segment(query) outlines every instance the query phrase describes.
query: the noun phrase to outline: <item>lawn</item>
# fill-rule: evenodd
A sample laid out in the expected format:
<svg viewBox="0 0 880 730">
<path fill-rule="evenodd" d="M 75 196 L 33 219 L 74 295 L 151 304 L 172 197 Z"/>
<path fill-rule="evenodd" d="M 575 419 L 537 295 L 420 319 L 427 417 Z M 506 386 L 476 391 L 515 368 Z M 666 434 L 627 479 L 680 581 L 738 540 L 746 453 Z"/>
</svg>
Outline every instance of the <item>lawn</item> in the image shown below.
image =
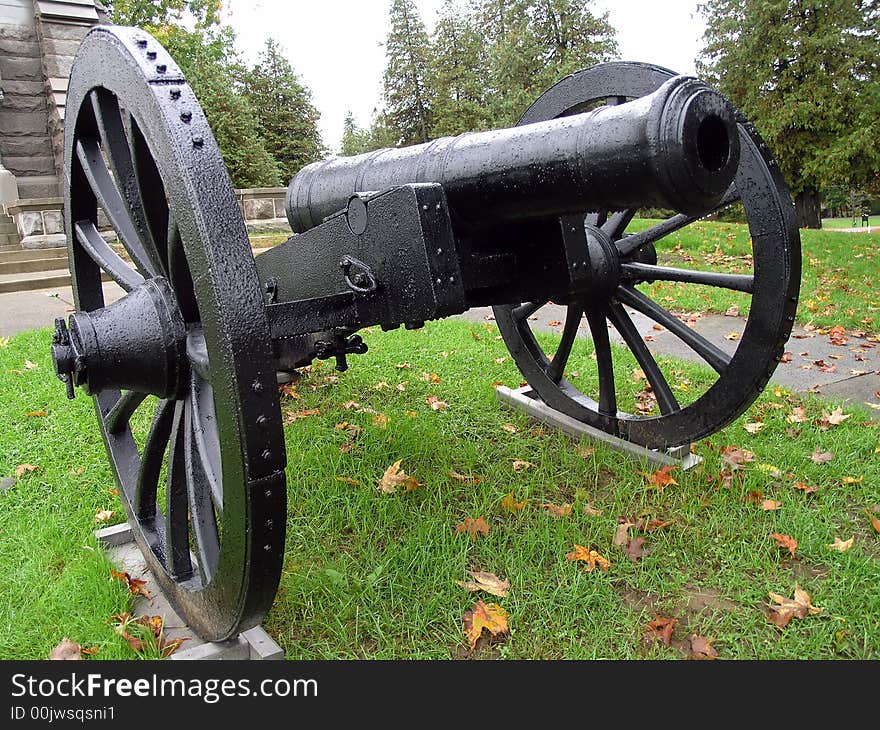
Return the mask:
<svg viewBox="0 0 880 730">
<path fill-rule="evenodd" d="M 878 294 L 877 281 L 879 268 L 880 234 L 855 234 L 824 230 L 800 230 L 802 246 L 802 278 L 797 323 L 822 328 L 841 326 L 850 331 L 873 333 L 880 331 L 880 298 Z M 748 227 L 744 224 L 699 221 L 663 239 L 658 247 L 658 263 L 672 266 L 747 274 L 751 272 L 751 248 Z M 735 304 L 744 316 L 748 311 L 749 296 L 741 293 L 675 283 L 657 282 L 645 289 L 660 303 L 678 310 L 722 313 Z M 637 231 L 659 222 L 649 219 L 634 219 L 628 230 Z"/>
<path fill-rule="evenodd" d="M 741 419 L 695 447 L 705 461 L 690 472 L 670 471 L 675 482 L 659 488 L 652 469 L 592 444 L 575 442 L 497 404 L 492 383 L 516 386 L 521 381 L 493 325 L 444 321 L 418 331 L 366 332 L 370 354 L 351 358 L 351 371 L 336 374 L 327 362 L 311 369 L 281 401 L 286 418 L 289 496 L 287 549 L 280 591 L 265 624 L 291 658 L 618 658 L 679 658 L 689 654 L 692 636 L 707 638 L 721 659 L 876 659 L 880 654 L 880 541 L 869 517 L 880 512 L 877 426 L 858 408 L 828 420 L 834 405 L 771 387 Z M 141 657 L 114 630 L 109 617 L 127 610 L 130 598 L 91 536 L 100 509 L 122 514 L 88 399 L 80 393 L 70 404 L 50 367 L 47 330 L 22 334 L 0 344 L 0 405 L 6 421 L 0 437 L 0 478 L 13 476 L 22 463 L 37 466 L 0 493 L 0 659 L 44 657 L 65 636 L 98 649 L 97 658 Z M 511 633 L 470 647 L 462 629 L 462 615 L 480 599 L 504 607 Z M 783 629 L 768 620 L 769 592 L 791 599 L 798 585 L 822 612 L 793 618 Z M 511 583 L 506 598 L 465 591 L 466 570 L 491 572 Z M 386 469 L 398 460 L 419 487 L 387 495 L 376 488 Z M 570 360 L 568 376 L 586 388 L 593 379 L 590 346 L 584 342 Z M 621 519 L 642 523 L 623 537 L 645 539 L 641 558 L 613 544 Z M 678 384 L 698 388 L 708 374 L 695 366 L 666 363 Z M 606 572 L 565 559 L 579 544 L 611 562 Z M 629 383 L 630 399 L 641 389 L 630 359 L 615 358 L 619 383 Z M 644 635 L 657 617 L 675 619 L 669 645 Z M 475 538 L 455 527 L 481 516 L 489 530 Z M 798 542 L 794 556 L 771 535 L 788 535 Z M 827 546 L 853 537 L 852 547 L 842 553 Z M 648 532 L 651 519 L 670 524 Z M 763 499 L 778 503 L 778 510 L 764 510 Z M 764 424 L 753 435 L 744 424 Z"/>
<path fill-rule="evenodd" d="M 826 218 L 822 220 L 822 226 L 829 229 L 859 227 L 862 225 L 861 220 L 861 216 L 857 216 L 854 224 L 852 218 L 847 217 L 843 218 Z M 872 227 L 880 226 L 880 216 L 869 216 L 869 226 Z"/>
</svg>

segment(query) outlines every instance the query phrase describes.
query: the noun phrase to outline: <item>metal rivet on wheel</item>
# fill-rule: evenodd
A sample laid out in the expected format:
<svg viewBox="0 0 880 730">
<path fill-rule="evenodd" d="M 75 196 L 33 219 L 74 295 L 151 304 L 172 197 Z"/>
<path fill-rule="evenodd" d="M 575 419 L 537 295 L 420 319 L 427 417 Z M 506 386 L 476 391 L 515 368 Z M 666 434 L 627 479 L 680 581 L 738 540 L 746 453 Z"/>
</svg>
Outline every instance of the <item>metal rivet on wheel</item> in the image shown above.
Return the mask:
<svg viewBox="0 0 880 730">
<path fill-rule="evenodd" d="M 184 111 L 180 113 L 180 119 L 185 122 L 190 122 L 192 118 L 192 113 L 189 111 Z"/>
<path fill-rule="evenodd" d="M 443 253 L 443 249 L 442 248 L 438 248 L 437 250 L 437 254 L 440 255 Z"/>
<path fill-rule="evenodd" d="M 254 393 L 258 393 L 262 392 L 263 388 L 262 384 L 259 380 L 255 380 L 252 384 L 252 390 Z"/>
<path fill-rule="evenodd" d="M 272 490 L 271 489 L 267 489 L 266 491 L 265 489 L 265 497 L 267 498 L 271 498 L 272 494 Z"/>
<path fill-rule="evenodd" d="M 203 137 L 199 136 L 195 136 L 192 138 L 192 142 L 195 147 L 202 147 L 204 143 L 204 141 Z"/>
<path fill-rule="evenodd" d="M 147 41 L 144 39 L 137 39 L 135 44 L 139 47 L 144 48 L 147 46 Z"/>
<path fill-rule="evenodd" d="M 180 89 L 174 88 L 170 90 L 170 97 L 175 100 L 180 98 L 181 94 L 181 93 Z"/>
<path fill-rule="evenodd" d="M 259 427 L 264 428 L 268 425 L 268 419 L 265 415 L 261 415 L 256 419 L 256 423 Z"/>
<path fill-rule="evenodd" d="M 271 545 L 269 544 L 265 544 L 263 547 L 264 551 L 268 552 L 271 551 Z"/>
<path fill-rule="evenodd" d="M 272 456 L 272 454 L 271 450 L 267 449 L 265 450 L 264 450 L 262 454 L 262 458 L 266 461 L 267 461 L 271 460 Z"/>
<path fill-rule="evenodd" d="M 267 519 L 265 523 L 265 527 L 270 529 L 273 527 L 274 523 L 272 519 Z"/>
<path fill-rule="evenodd" d="M 157 73 L 161 74 L 165 74 L 167 70 L 167 65 L 165 64 L 157 64 L 156 69 Z"/>
<path fill-rule="evenodd" d="M 155 60 L 157 56 L 157 52 L 155 51 L 148 51 L 146 55 L 149 60 Z"/>
</svg>

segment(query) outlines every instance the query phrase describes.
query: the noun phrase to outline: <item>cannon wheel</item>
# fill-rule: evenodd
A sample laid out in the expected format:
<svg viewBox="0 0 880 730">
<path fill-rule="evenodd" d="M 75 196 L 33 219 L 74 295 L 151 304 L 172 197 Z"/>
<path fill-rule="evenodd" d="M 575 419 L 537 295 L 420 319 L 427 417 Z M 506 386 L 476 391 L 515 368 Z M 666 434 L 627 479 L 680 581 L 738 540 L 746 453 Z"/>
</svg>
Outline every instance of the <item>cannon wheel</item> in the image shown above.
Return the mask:
<svg viewBox="0 0 880 730">
<path fill-rule="evenodd" d="M 76 56 L 69 83 L 65 137 L 64 194 L 70 265 L 76 308 L 89 313 L 105 306 L 101 277 L 105 273 L 128 292 L 149 279 L 169 283 L 187 330 L 182 385 L 173 397 L 157 400 L 139 392 L 104 389 L 94 395 L 99 424 L 133 535 L 149 567 L 177 613 L 205 640 L 222 640 L 259 623 L 274 598 L 282 565 L 286 503 L 284 444 L 269 332 L 249 241 L 229 177 L 201 107 L 176 64 L 158 42 L 137 28 L 98 26 L 87 35 Z M 136 411 L 152 408 L 152 424 L 140 449 L 129 426 Z M 99 209 L 103 210 L 126 252 L 109 247 L 97 229 Z"/>
<path fill-rule="evenodd" d="M 615 244 L 622 274 L 618 285 L 601 299 L 569 301 L 560 344 L 552 357 L 543 351 L 529 325 L 529 317 L 547 302 L 527 302 L 493 307 L 495 318 L 511 355 L 532 389 L 550 406 L 590 426 L 653 449 L 691 443 L 720 429 L 740 415 L 758 396 L 778 364 L 794 322 L 800 283 L 800 241 L 790 194 L 767 148 L 751 124 L 738 114 L 741 154 L 736 179 L 718 209 L 741 199 L 748 220 L 753 250 L 752 276 L 688 271 L 656 265 L 656 246 L 670 234 L 697 220 L 680 213 L 637 234 L 623 233 L 636 210 L 585 212 L 585 223 L 600 227 Z M 613 62 L 598 65 L 571 75 L 547 90 L 526 112 L 518 123 L 526 124 L 568 115 L 602 104 L 618 104 L 651 93 L 675 73 L 647 64 Z M 751 304 L 745 330 L 732 357 L 687 326 L 636 286 L 641 283 L 662 280 L 750 292 Z M 716 371 L 718 379 L 698 398 L 683 408 L 624 306 L 640 312 L 672 332 Z M 660 415 L 647 416 L 619 411 L 607 322 L 613 324 L 644 372 L 659 406 Z M 585 394 L 562 377 L 584 316 L 593 337 L 598 375 L 598 393 Z"/>
</svg>

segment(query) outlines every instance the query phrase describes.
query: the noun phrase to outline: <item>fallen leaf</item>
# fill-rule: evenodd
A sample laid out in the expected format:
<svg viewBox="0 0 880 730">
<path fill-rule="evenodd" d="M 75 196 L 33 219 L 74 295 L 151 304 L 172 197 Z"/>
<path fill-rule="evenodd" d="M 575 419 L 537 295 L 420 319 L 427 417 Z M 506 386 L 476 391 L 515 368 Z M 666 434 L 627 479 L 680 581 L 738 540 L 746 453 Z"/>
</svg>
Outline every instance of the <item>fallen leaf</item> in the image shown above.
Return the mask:
<svg viewBox="0 0 880 730">
<path fill-rule="evenodd" d="M 508 614 L 502 607 L 495 603 L 486 604 L 481 599 L 469 610 L 465 612 L 462 619 L 464 632 L 472 650 L 473 650 L 484 629 L 488 630 L 493 637 L 509 635 Z"/>
<path fill-rule="evenodd" d="M 555 505 L 551 503 L 542 503 L 538 505 L 542 510 L 543 508 L 548 515 L 558 518 L 560 518 L 571 514 L 572 510 L 571 504 L 567 503 L 560 506 Z"/>
<path fill-rule="evenodd" d="M 781 503 L 777 501 L 770 499 L 766 499 L 761 502 L 761 509 L 765 511 L 775 511 L 781 509 Z"/>
<path fill-rule="evenodd" d="M 439 399 L 437 396 L 431 395 L 426 399 L 426 403 L 430 406 L 432 410 L 436 411 L 446 409 L 449 404 Z"/>
<path fill-rule="evenodd" d="M 595 451 L 595 447 L 585 446 L 577 446 L 577 454 L 581 457 L 586 459 L 592 457 Z"/>
<path fill-rule="evenodd" d="M 550 327 L 556 327 L 561 326 L 562 322 L 558 320 L 550 320 L 552 321 L 548 321 L 547 325 Z"/>
<path fill-rule="evenodd" d="M 95 515 L 95 522 L 103 522 L 109 520 L 113 516 L 114 512 L 110 510 L 103 510 L 99 509 Z"/>
<path fill-rule="evenodd" d="M 658 518 L 653 518 L 637 528 L 645 532 L 651 532 L 668 527 L 675 523 L 676 520 L 663 521 Z"/>
<path fill-rule="evenodd" d="M 26 417 L 44 417 L 48 415 L 47 411 L 43 410 L 35 410 L 26 412 Z"/>
<path fill-rule="evenodd" d="M 473 579 L 470 581 L 456 581 L 457 584 L 469 591 L 473 592 L 481 590 L 499 597 L 506 597 L 509 592 L 510 584 L 509 580 L 502 580 L 493 573 L 478 571 L 467 571 L 467 574 Z"/>
<path fill-rule="evenodd" d="M 497 357 L 499 358 L 494 358 L 495 365 L 496 364 L 502 364 L 508 359 L 505 357 Z"/>
<path fill-rule="evenodd" d="M 784 352 L 780 359 L 781 364 L 782 363 L 788 363 L 792 361 L 792 353 L 790 352 Z"/>
<path fill-rule="evenodd" d="M 524 500 L 517 502 L 514 495 L 514 491 L 512 491 L 504 497 L 501 501 L 502 508 L 509 512 L 516 512 L 524 509 L 528 502 L 528 500 Z"/>
<path fill-rule="evenodd" d="M 660 490 L 669 485 L 678 485 L 678 482 L 671 476 L 670 472 L 677 469 L 677 466 L 668 466 L 668 465 L 650 474 L 646 474 L 644 475 Z"/>
<path fill-rule="evenodd" d="M 843 346 L 848 343 L 848 339 L 845 335 L 845 331 L 843 327 L 838 325 L 831 328 L 827 333 L 829 341 L 832 345 L 839 346 Z"/>
<path fill-rule="evenodd" d="M 854 543 L 854 535 L 848 540 L 844 541 L 837 537 L 835 537 L 834 541 L 835 542 L 827 546 L 830 549 L 842 552 L 848 551 L 852 547 Z"/>
<path fill-rule="evenodd" d="M 519 459 L 515 459 L 512 463 L 512 467 L 515 471 L 519 472 L 524 470 L 528 468 L 532 468 L 536 466 L 536 465 L 530 462 L 523 460 Z"/>
<path fill-rule="evenodd" d="M 687 658 L 694 660 L 713 660 L 717 658 L 718 652 L 711 645 L 714 639 L 702 637 L 695 635 L 690 638 L 690 650 Z"/>
<path fill-rule="evenodd" d="M 817 447 L 814 451 L 810 458 L 815 463 L 820 465 L 828 462 L 833 459 L 834 455 L 832 452 L 823 452 Z"/>
<path fill-rule="evenodd" d="M 744 429 L 749 433 L 753 435 L 761 431 L 764 427 L 764 422 L 748 422 L 743 425 Z"/>
<path fill-rule="evenodd" d="M 644 548 L 645 537 L 636 537 L 629 542 L 626 548 L 627 554 L 630 560 L 634 563 L 638 562 L 643 557 L 647 554 Z"/>
<path fill-rule="evenodd" d="M 763 493 L 759 490 L 749 490 L 744 497 L 745 501 L 755 504 L 760 504 L 763 498 Z"/>
<path fill-rule="evenodd" d="M 597 566 L 603 572 L 607 572 L 611 563 L 597 552 L 580 545 L 575 544 L 573 551 L 566 554 L 567 561 L 581 561 L 587 563 L 584 567 L 585 572 L 593 572 Z"/>
<path fill-rule="evenodd" d="M 10 342 L 9 337 L 0 337 L 0 349 L 7 348 Z"/>
<path fill-rule="evenodd" d="M 647 630 L 644 636 L 646 641 L 659 640 L 668 648 L 671 643 L 672 634 L 677 621 L 676 619 L 655 615 L 655 618 L 646 625 Z"/>
<path fill-rule="evenodd" d="M 749 463 L 754 461 L 754 454 L 747 450 L 732 446 L 728 446 L 721 449 L 722 459 L 723 463 L 727 465 L 732 470 L 737 470 L 742 468 L 744 464 Z"/>
<path fill-rule="evenodd" d="M 619 518 L 618 525 L 615 534 L 612 540 L 612 545 L 616 547 L 625 547 L 629 542 L 629 530 L 636 524 L 624 518 Z"/>
<path fill-rule="evenodd" d="M 739 309 L 738 305 L 733 305 L 727 309 L 724 314 L 727 316 L 734 317 L 739 316 Z"/>
<path fill-rule="evenodd" d="M 35 369 L 39 367 L 38 365 L 27 359 L 24 362 L 24 368 L 27 370 Z"/>
<path fill-rule="evenodd" d="M 411 368 L 411 364 L 408 362 L 404 362 L 400 363 L 396 363 L 395 368 L 400 369 L 407 369 Z"/>
<path fill-rule="evenodd" d="M 17 466 L 15 470 L 16 476 L 20 478 L 26 473 L 28 473 L 40 470 L 41 467 L 32 464 L 26 463 Z"/>
<path fill-rule="evenodd" d="M 821 417 L 816 424 L 823 430 L 824 430 L 833 425 L 839 425 L 844 421 L 850 418 L 852 414 L 843 414 L 841 406 L 830 413 L 823 412 Z"/>
<path fill-rule="evenodd" d="M 420 377 L 420 379 L 426 382 L 437 384 L 441 383 L 442 379 L 436 374 L 432 373 L 423 372 Z"/>
<path fill-rule="evenodd" d="M 48 657 L 49 660 L 82 660 L 82 649 L 79 644 L 66 637 L 64 637 L 58 645 L 52 649 Z"/>
<path fill-rule="evenodd" d="M 401 468 L 401 461 L 400 459 L 386 469 L 377 487 L 378 491 L 388 494 L 394 494 L 400 486 L 404 486 L 406 491 L 412 491 L 422 485 L 413 477 L 405 473 Z"/>
<path fill-rule="evenodd" d="M 301 397 L 299 393 L 297 392 L 296 387 L 293 383 L 287 383 L 279 385 L 279 392 L 282 397 L 288 397 L 294 399 L 300 399 Z"/>
<path fill-rule="evenodd" d="M 740 334 L 736 332 L 730 332 L 726 334 L 725 333 L 724 338 L 728 340 L 735 341 L 740 339 Z"/>
<path fill-rule="evenodd" d="M 874 514 L 870 511 L 866 509 L 865 512 L 869 519 L 872 525 L 875 532 L 880 533 L 880 519 Z"/>
<path fill-rule="evenodd" d="M 387 389 L 391 387 L 387 381 L 380 381 L 373 386 L 373 389 L 378 390 Z"/>
<path fill-rule="evenodd" d="M 802 482 L 795 482 L 793 486 L 797 489 L 803 491 L 807 494 L 818 492 L 818 488 Z"/>
<path fill-rule="evenodd" d="M 373 425 L 377 426 L 382 429 L 386 429 L 389 420 L 387 414 L 381 413 L 373 417 L 372 421 Z"/>
<path fill-rule="evenodd" d="M 803 618 L 809 614 L 815 615 L 821 613 L 823 609 L 812 605 L 810 596 L 796 583 L 795 587 L 794 598 L 790 599 L 774 593 L 768 593 L 770 600 L 779 605 L 769 605 L 768 617 L 778 628 L 785 628 L 793 617 Z"/>
<path fill-rule="evenodd" d="M 507 423 L 509 424 L 505 424 L 500 428 L 506 432 L 513 434 L 517 433 L 518 429 L 512 424 Z"/>
<path fill-rule="evenodd" d="M 861 483 L 864 479 L 864 475 L 858 476 L 860 477 L 845 476 L 840 479 L 841 483 L 845 485 L 851 485 Z"/>
<path fill-rule="evenodd" d="M 474 476 L 470 476 L 459 473 L 453 470 L 449 474 L 450 477 L 458 481 L 473 484 L 478 484 L 482 481 L 482 477 Z"/>
<path fill-rule="evenodd" d="M 337 476 L 336 479 L 337 481 L 348 484 L 354 486 L 360 486 L 361 484 L 360 482 L 354 479 L 347 477 Z"/>
<path fill-rule="evenodd" d="M 591 503 L 587 503 L 584 508 L 584 514 L 591 516 L 600 516 L 603 514 L 603 510 L 595 509 Z"/>
<path fill-rule="evenodd" d="M 776 541 L 780 548 L 788 549 L 792 556 L 794 557 L 798 544 L 797 540 L 788 535 L 779 533 L 775 533 L 770 536 Z"/>
<path fill-rule="evenodd" d="M 132 595 L 141 595 L 148 599 L 152 597 L 146 588 L 146 580 L 132 578 L 129 573 L 110 569 L 111 577 L 118 579 L 124 582 Z"/>
<path fill-rule="evenodd" d="M 308 409 L 293 413 L 289 413 L 285 415 L 284 420 L 285 422 L 290 423 L 305 418 L 320 415 L 320 408 L 315 408 L 313 409 Z"/>
<path fill-rule="evenodd" d="M 455 526 L 454 531 L 455 535 L 465 532 L 471 536 L 475 541 L 479 539 L 479 534 L 488 535 L 489 531 L 489 526 L 485 521 L 482 515 L 477 518 L 473 519 L 466 517 L 464 522 Z"/>
</svg>

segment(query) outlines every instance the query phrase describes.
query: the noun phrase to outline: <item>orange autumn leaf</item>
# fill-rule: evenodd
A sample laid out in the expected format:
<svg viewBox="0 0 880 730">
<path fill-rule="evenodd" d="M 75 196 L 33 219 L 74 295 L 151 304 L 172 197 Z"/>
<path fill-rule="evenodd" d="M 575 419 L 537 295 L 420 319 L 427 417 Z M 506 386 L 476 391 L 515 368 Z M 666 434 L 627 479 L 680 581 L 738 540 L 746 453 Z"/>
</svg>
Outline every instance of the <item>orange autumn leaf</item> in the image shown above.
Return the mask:
<svg viewBox="0 0 880 730">
<path fill-rule="evenodd" d="M 316 408 L 312 409 L 308 409 L 293 413 L 285 414 L 284 421 L 289 423 L 301 419 L 318 415 L 320 415 L 320 408 Z"/>
<path fill-rule="evenodd" d="M 514 494 L 514 491 L 512 491 L 501 500 L 501 505 L 503 509 L 509 512 L 516 512 L 524 509 L 528 505 L 528 500 L 516 501 Z"/>
<path fill-rule="evenodd" d="M 802 482 L 795 482 L 794 487 L 799 490 L 803 491 L 807 494 L 818 492 L 818 488 Z"/>
<path fill-rule="evenodd" d="M 486 604 L 481 599 L 469 610 L 464 613 L 462 620 L 464 632 L 471 648 L 473 650 L 484 629 L 488 630 L 493 637 L 509 635 L 508 614 L 501 606 L 495 603 Z"/>
<path fill-rule="evenodd" d="M 880 533 L 880 518 L 874 514 L 870 511 L 866 509 L 865 513 L 868 517 L 872 525 L 875 532 Z"/>
<path fill-rule="evenodd" d="M 462 587 L 471 592 L 484 591 L 499 597 L 505 597 L 509 594 L 510 584 L 509 580 L 503 580 L 493 573 L 481 571 L 466 571 L 472 580 L 468 581 L 456 581 L 457 585 Z"/>
<path fill-rule="evenodd" d="M 360 486 L 361 483 L 358 481 L 349 477 L 337 476 L 336 480 L 343 483 L 348 484 L 352 486 Z"/>
<path fill-rule="evenodd" d="M 560 518 L 571 514 L 572 510 L 571 504 L 567 503 L 560 506 L 555 505 L 551 503 L 542 503 L 538 505 L 542 510 L 543 508 L 548 515 L 558 518 Z"/>
<path fill-rule="evenodd" d="M 677 620 L 676 619 L 655 615 L 655 618 L 646 625 L 645 641 L 660 640 L 665 646 L 670 647 L 672 635 Z"/>
<path fill-rule="evenodd" d="M 645 475 L 649 480 L 653 484 L 660 490 L 669 485 L 678 485 L 678 482 L 671 476 L 670 472 L 678 468 L 675 466 L 665 466 L 660 469 L 650 474 Z"/>
<path fill-rule="evenodd" d="M 465 532 L 471 536 L 474 540 L 478 540 L 480 534 L 487 536 L 489 532 L 489 526 L 485 521 L 482 515 L 477 518 L 473 519 L 466 517 L 464 522 L 455 526 L 454 531 L 455 535 Z"/>
<path fill-rule="evenodd" d="M 28 417 L 44 417 L 48 415 L 47 411 L 43 410 L 36 410 L 32 411 L 28 411 L 25 415 Z"/>
<path fill-rule="evenodd" d="M 717 658 L 718 652 L 711 645 L 714 639 L 702 637 L 695 635 L 691 637 L 688 658 L 694 660 L 713 660 Z"/>
<path fill-rule="evenodd" d="M 443 380 L 434 373 L 423 372 L 419 379 L 434 384 L 439 384 Z"/>
<path fill-rule="evenodd" d="M 812 605 L 810 595 L 796 583 L 794 597 L 790 599 L 775 593 L 768 593 L 772 602 L 779 605 L 768 605 L 768 618 L 779 628 L 786 627 L 792 618 L 803 618 L 808 615 L 815 615 L 821 613 L 823 609 Z"/>
<path fill-rule="evenodd" d="M 40 469 L 40 467 L 32 464 L 22 464 L 16 467 L 15 472 L 16 476 L 20 478 L 26 473 L 34 472 Z"/>
<path fill-rule="evenodd" d="M 430 406 L 432 410 L 436 411 L 441 410 L 447 409 L 449 404 L 439 399 L 437 396 L 431 395 L 426 399 L 426 403 Z"/>
<path fill-rule="evenodd" d="M 110 510 L 102 510 L 100 509 L 96 511 L 95 518 L 95 522 L 103 522 L 109 520 L 113 516 L 114 512 Z"/>
<path fill-rule="evenodd" d="M 132 595 L 141 595 L 148 599 L 152 597 L 150 593 L 146 588 L 146 580 L 132 578 L 129 573 L 117 571 L 111 569 L 111 577 L 118 579 L 124 582 Z"/>
<path fill-rule="evenodd" d="M 607 571 L 611 563 L 597 552 L 580 545 L 575 544 L 573 551 L 566 554 L 567 561 L 581 561 L 587 563 L 584 567 L 585 572 L 591 572 L 598 566 L 603 573 Z"/>
<path fill-rule="evenodd" d="M 776 541 L 780 548 L 788 549 L 792 556 L 794 556 L 798 545 L 798 541 L 788 535 L 777 533 L 773 533 L 770 537 Z"/>
<path fill-rule="evenodd" d="M 781 509 L 781 503 L 775 500 L 770 499 L 766 499 L 761 502 L 761 509 L 765 511 L 775 511 Z"/>
<path fill-rule="evenodd" d="M 453 470 L 449 472 L 449 476 L 455 480 L 471 484 L 478 484 L 482 481 L 482 477 L 476 476 L 470 476 L 459 473 Z"/>
</svg>

